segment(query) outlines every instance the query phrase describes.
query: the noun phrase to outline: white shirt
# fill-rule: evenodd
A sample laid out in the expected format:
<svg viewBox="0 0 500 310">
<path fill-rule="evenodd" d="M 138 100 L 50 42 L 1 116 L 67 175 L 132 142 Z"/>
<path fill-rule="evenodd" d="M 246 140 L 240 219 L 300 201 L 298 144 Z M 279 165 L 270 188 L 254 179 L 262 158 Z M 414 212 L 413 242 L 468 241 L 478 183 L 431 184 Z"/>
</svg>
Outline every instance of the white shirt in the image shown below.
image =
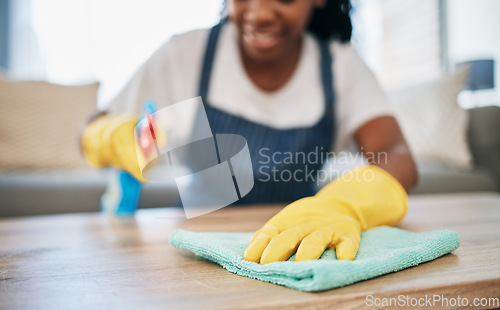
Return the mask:
<svg viewBox="0 0 500 310">
<path fill-rule="evenodd" d="M 232 23 L 228 23 L 222 29 L 217 47 L 212 72 L 208 100 L 211 105 L 224 111 L 267 126 L 282 129 L 313 126 L 324 114 L 324 99 L 321 81 L 319 46 L 311 34 L 304 34 L 304 42 L 299 62 L 292 78 L 283 87 L 273 92 L 267 92 L 258 88 L 246 74 L 238 50 L 236 29 Z M 109 112 L 140 114 L 145 101 L 153 100 L 159 109 L 184 100 L 198 96 L 198 85 L 209 29 L 201 29 L 174 36 L 156 51 L 142 66 L 118 95 L 108 106 Z M 349 43 L 343 44 L 333 41 L 330 45 L 333 62 L 334 88 L 335 93 L 336 141 L 333 151 L 345 150 L 351 146 L 353 133 L 366 122 L 380 116 L 393 114 L 384 94 L 372 73 Z"/>
</svg>

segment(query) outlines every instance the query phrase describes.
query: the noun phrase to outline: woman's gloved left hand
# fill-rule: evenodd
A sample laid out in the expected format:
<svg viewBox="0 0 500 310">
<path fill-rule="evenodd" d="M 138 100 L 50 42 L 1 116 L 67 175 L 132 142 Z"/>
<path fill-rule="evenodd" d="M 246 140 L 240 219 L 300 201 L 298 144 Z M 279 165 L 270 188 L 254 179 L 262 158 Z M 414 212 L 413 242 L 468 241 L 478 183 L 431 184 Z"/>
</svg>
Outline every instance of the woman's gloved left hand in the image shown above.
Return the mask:
<svg viewBox="0 0 500 310">
<path fill-rule="evenodd" d="M 359 248 L 360 235 L 363 230 L 382 225 L 394 225 L 401 221 L 407 212 L 407 195 L 402 186 L 388 173 L 381 168 L 371 165 L 354 170 L 330 183 L 314 196 L 301 199 L 290 204 L 273 217 L 260 229 L 253 236 L 250 244 L 243 255 L 246 260 L 264 264 L 288 259 L 296 251 L 295 261 L 318 259 L 327 248 L 336 250 L 337 258 L 344 260 L 353 260 Z"/>
</svg>

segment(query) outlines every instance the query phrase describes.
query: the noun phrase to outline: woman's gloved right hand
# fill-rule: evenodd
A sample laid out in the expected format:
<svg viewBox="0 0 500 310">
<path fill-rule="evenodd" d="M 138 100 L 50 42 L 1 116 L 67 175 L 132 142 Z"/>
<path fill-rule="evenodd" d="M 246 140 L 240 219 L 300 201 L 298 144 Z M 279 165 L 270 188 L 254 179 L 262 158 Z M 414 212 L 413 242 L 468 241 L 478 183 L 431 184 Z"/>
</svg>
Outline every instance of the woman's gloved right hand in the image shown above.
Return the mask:
<svg viewBox="0 0 500 310">
<path fill-rule="evenodd" d="M 407 195 L 404 189 L 396 179 L 382 168 L 372 165 L 353 169 L 325 186 L 314 196 L 303 198 L 291 203 L 274 216 L 260 229 L 253 236 L 250 244 L 244 253 L 244 259 L 263 264 L 286 260 L 296 251 L 295 261 L 300 261 L 318 259 L 326 249 L 336 249 L 337 259 L 346 260 L 354 260 L 358 250 L 361 232 L 368 229 L 384 225 L 395 225 L 403 219 L 407 211 Z"/>
<path fill-rule="evenodd" d="M 142 174 L 139 166 L 138 159 L 140 152 L 136 152 L 136 146 L 134 132 L 138 120 L 137 118 L 120 115 L 104 115 L 94 120 L 86 126 L 83 133 L 82 142 L 83 152 L 88 163 L 95 167 L 101 167 L 112 166 L 126 171 L 133 175 L 136 179 L 142 182 L 147 181 Z"/>
</svg>

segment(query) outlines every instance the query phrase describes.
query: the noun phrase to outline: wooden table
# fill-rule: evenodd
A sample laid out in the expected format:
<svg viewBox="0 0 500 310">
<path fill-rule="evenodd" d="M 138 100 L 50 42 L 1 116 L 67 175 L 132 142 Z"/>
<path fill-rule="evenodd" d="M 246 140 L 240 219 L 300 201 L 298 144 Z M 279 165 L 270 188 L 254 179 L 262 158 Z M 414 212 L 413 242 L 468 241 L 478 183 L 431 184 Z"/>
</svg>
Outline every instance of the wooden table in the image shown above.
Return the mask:
<svg viewBox="0 0 500 310">
<path fill-rule="evenodd" d="M 320 293 L 307 293 L 235 275 L 212 263 L 168 246 L 168 236 L 173 229 L 181 228 L 196 231 L 253 231 L 279 210 L 279 206 L 222 209 L 203 217 L 185 220 L 181 209 L 140 210 L 134 220 L 112 220 L 100 214 L 78 214 L 41 216 L 0 220 L 0 309 L 67 309 L 74 308 L 97 309 L 143 309 L 158 308 L 163 309 L 284 308 L 290 309 L 376 308 L 367 306 L 368 298 L 374 303 L 376 298 L 399 298 L 400 294 L 412 298 L 423 298 L 438 295 L 448 298 L 468 298 L 469 304 L 476 298 L 500 298 L 500 195 L 489 193 L 477 194 L 411 196 L 409 214 L 400 227 L 419 232 L 441 229 L 449 229 L 459 232 L 462 244 L 454 253 L 422 265 L 342 288 Z M 492 304 L 478 308 L 494 308 Z"/>
</svg>

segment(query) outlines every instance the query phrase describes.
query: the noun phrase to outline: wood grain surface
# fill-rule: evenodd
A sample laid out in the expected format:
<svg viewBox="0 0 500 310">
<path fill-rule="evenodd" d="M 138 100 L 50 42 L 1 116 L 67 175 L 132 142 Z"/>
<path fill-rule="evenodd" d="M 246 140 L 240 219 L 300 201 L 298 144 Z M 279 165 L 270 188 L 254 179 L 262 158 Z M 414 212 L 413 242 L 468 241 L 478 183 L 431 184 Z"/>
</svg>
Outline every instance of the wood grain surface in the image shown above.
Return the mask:
<svg viewBox="0 0 500 310">
<path fill-rule="evenodd" d="M 140 210 L 135 218 L 126 220 L 112 219 L 98 213 L 27 217 L 0 220 L 0 309 L 234 309 L 238 308 L 261 309 L 319 309 L 348 308 L 373 309 L 381 307 L 370 306 L 369 299 L 382 298 L 428 298 L 437 295 L 448 299 L 467 298 L 469 305 L 477 298 L 490 298 L 487 305 L 476 307 L 460 307 L 438 303 L 430 307 L 418 306 L 414 308 L 489 308 L 500 307 L 493 298 L 500 298 L 500 195 L 492 193 L 414 196 L 410 198 L 410 212 L 400 227 L 412 231 L 421 232 L 440 229 L 450 229 L 459 233 L 462 245 L 453 253 L 419 266 L 341 288 L 319 293 L 307 293 L 232 274 L 215 264 L 187 252 L 175 249 L 168 245 L 168 237 L 171 231 L 180 228 L 195 231 L 255 231 L 282 206 L 259 206 L 222 209 L 202 217 L 186 220 L 182 210 L 174 208 Z"/>
</svg>

